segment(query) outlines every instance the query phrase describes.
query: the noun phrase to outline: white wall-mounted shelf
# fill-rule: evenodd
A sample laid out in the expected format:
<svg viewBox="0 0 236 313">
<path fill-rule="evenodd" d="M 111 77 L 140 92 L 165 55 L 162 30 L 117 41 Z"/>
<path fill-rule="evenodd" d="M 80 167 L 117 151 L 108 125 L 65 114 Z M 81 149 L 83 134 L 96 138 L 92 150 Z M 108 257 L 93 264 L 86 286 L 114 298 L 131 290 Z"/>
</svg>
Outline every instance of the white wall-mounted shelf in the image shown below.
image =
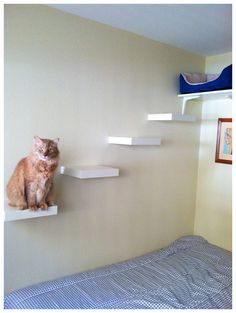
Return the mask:
<svg viewBox="0 0 236 313">
<path fill-rule="evenodd" d="M 200 100 L 211 100 L 225 98 L 232 98 L 232 89 L 228 90 L 220 90 L 205 92 L 194 93 L 184 94 L 179 94 L 178 97 L 181 98 L 187 98 L 192 97 L 190 98 L 197 97 L 199 101 Z"/>
<path fill-rule="evenodd" d="M 81 179 L 100 178 L 111 177 L 115 177 L 119 176 L 119 169 L 105 166 L 61 166 L 60 169 L 60 174 L 66 175 L 74 177 Z"/>
<path fill-rule="evenodd" d="M 212 100 L 223 99 L 227 98 L 232 99 L 232 90 L 215 90 L 217 91 L 201 92 L 197 93 L 181 94 L 178 95 L 179 98 L 182 99 L 182 113 L 184 116 L 186 108 L 186 103 L 187 105 L 188 101 L 195 100 L 201 101 L 206 100 Z"/>
<path fill-rule="evenodd" d="M 56 206 L 52 206 L 48 207 L 48 210 L 42 210 L 40 209 L 36 211 L 32 211 L 28 209 L 24 210 L 20 210 L 15 208 L 10 207 L 8 204 L 5 204 L 4 216 L 5 214 L 4 221 L 6 222 L 10 221 L 23 220 L 28 219 L 45 217 L 50 216 L 57 215 L 58 211 L 58 207 Z"/>
<path fill-rule="evenodd" d="M 183 114 L 176 114 L 170 113 L 166 113 L 164 114 L 148 114 L 148 115 L 147 119 L 150 121 L 170 121 L 187 122 L 193 122 L 196 120 L 195 116 Z"/>
<path fill-rule="evenodd" d="M 108 137 L 108 143 L 111 144 L 127 145 L 131 146 L 140 145 L 147 145 L 152 146 L 157 145 L 161 145 L 161 138 L 155 137 Z"/>
</svg>

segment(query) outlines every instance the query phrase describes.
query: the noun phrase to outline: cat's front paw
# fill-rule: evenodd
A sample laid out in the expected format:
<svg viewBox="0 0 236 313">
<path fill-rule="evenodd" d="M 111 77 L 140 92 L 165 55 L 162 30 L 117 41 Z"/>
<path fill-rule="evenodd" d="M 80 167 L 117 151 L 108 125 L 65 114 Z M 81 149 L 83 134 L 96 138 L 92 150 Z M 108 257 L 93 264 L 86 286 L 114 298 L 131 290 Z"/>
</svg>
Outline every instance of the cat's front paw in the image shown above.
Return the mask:
<svg viewBox="0 0 236 313">
<path fill-rule="evenodd" d="M 37 211 L 38 209 L 36 205 L 29 205 L 29 209 L 32 211 Z"/>
<path fill-rule="evenodd" d="M 43 210 L 47 210 L 48 208 L 47 204 L 45 203 L 40 203 L 39 206 L 40 209 Z"/>
</svg>

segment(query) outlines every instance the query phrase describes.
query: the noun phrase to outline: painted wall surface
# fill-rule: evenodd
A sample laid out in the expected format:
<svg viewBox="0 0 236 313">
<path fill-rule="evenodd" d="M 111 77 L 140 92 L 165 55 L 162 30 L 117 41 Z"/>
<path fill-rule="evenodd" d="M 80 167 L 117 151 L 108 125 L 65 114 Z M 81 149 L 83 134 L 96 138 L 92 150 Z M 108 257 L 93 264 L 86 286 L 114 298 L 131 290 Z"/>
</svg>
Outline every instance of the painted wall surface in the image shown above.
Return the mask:
<svg viewBox="0 0 236 313">
<path fill-rule="evenodd" d="M 215 163 L 215 156 L 216 142 L 218 118 L 225 118 L 232 117 L 232 99 L 223 99 L 225 100 L 204 101 L 202 108 L 202 116 L 201 133 L 199 153 L 199 161 L 198 178 L 196 204 L 195 227 L 194 232 L 205 237 L 210 242 L 231 251 L 232 247 L 232 165 Z M 232 53 L 220 55 L 206 58 L 206 73 L 220 73 L 224 67 L 232 63 Z"/>
<path fill-rule="evenodd" d="M 120 168 L 120 177 L 112 178 L 81 180 L 67 176 L 56 175 L 56 199 L 59 209 L 58 216 L 5 223 L 5 292 L 41 281 L 48 280 L 123 260 L 163 247 L 181 236 L 193 233 L 200 127 L 200 123 L 185 123 L 147 122 L 147 113 L 181 112 L 181 103 L 178 98 L 178 74 L 183 71 L 204 72 L 205 58 L 173 47 L 155 42 L 136 35 L 84 19 L 41 5 L 5 5 L 5 185 L 17 162 L 31 150 L 33 136 L 38 135 L 45 138 L 60 137 L 61 165 L 106 165 Z M 163 145 L 156 147 L 128 147 L 107 144 L 107 136 L 155 136 L 163 138 Z M 190 104 L 188 110 L 199 117 L 201 112 L 201 106 Z"/>
</svg>

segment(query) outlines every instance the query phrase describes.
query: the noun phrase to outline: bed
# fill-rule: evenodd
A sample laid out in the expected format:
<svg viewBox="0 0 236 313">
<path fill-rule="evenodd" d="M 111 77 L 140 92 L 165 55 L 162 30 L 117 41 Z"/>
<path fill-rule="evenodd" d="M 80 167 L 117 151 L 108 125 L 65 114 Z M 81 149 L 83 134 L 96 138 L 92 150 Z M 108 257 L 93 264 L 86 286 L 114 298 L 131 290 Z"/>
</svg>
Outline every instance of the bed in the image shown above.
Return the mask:
<svg viewBox="0 0 236 313">
<path fill-rule="evenodd" d="M 197 93 L 201 92 L 205 92 L 219 90 L 225 90 L 232 89 L 232 64 L 224 68 L 220 74 L 209 74 L 181 73 L 179 77 L 179 88 L 180 94 Z"/>
<path fill-rule="evenodd" d="M 230 252 L 207 242 L 202 236 L 183 236 L 167 247 L 130 260 L 107 266 L 97 269 L 38 284 L 17 290 L 5 296 L 4 309 L 149 309 L 207 309 L 212 308 L 217 309 L 232 309 L 232 256 Z"/>
</svg>

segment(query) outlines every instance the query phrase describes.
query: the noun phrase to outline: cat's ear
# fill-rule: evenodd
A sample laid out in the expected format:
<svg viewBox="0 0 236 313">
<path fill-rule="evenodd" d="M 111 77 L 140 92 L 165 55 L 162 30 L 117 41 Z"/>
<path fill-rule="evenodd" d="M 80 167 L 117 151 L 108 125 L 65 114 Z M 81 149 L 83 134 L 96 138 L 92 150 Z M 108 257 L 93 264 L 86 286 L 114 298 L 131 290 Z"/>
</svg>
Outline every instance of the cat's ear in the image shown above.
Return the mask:
<svg viewBox="0 0 236 313">
<path fill-rule="evenodd" d="M 34 136 L 34 143 L 37 144 L 41 143 L 42 142 L 40 137 L 36 136 Z"/>
<path fill-rule="evenodd" d="M 59 138 L 57 138 L 52 141 L 56 144 L 58 144 L 59 140 Z"/>
</svg>

